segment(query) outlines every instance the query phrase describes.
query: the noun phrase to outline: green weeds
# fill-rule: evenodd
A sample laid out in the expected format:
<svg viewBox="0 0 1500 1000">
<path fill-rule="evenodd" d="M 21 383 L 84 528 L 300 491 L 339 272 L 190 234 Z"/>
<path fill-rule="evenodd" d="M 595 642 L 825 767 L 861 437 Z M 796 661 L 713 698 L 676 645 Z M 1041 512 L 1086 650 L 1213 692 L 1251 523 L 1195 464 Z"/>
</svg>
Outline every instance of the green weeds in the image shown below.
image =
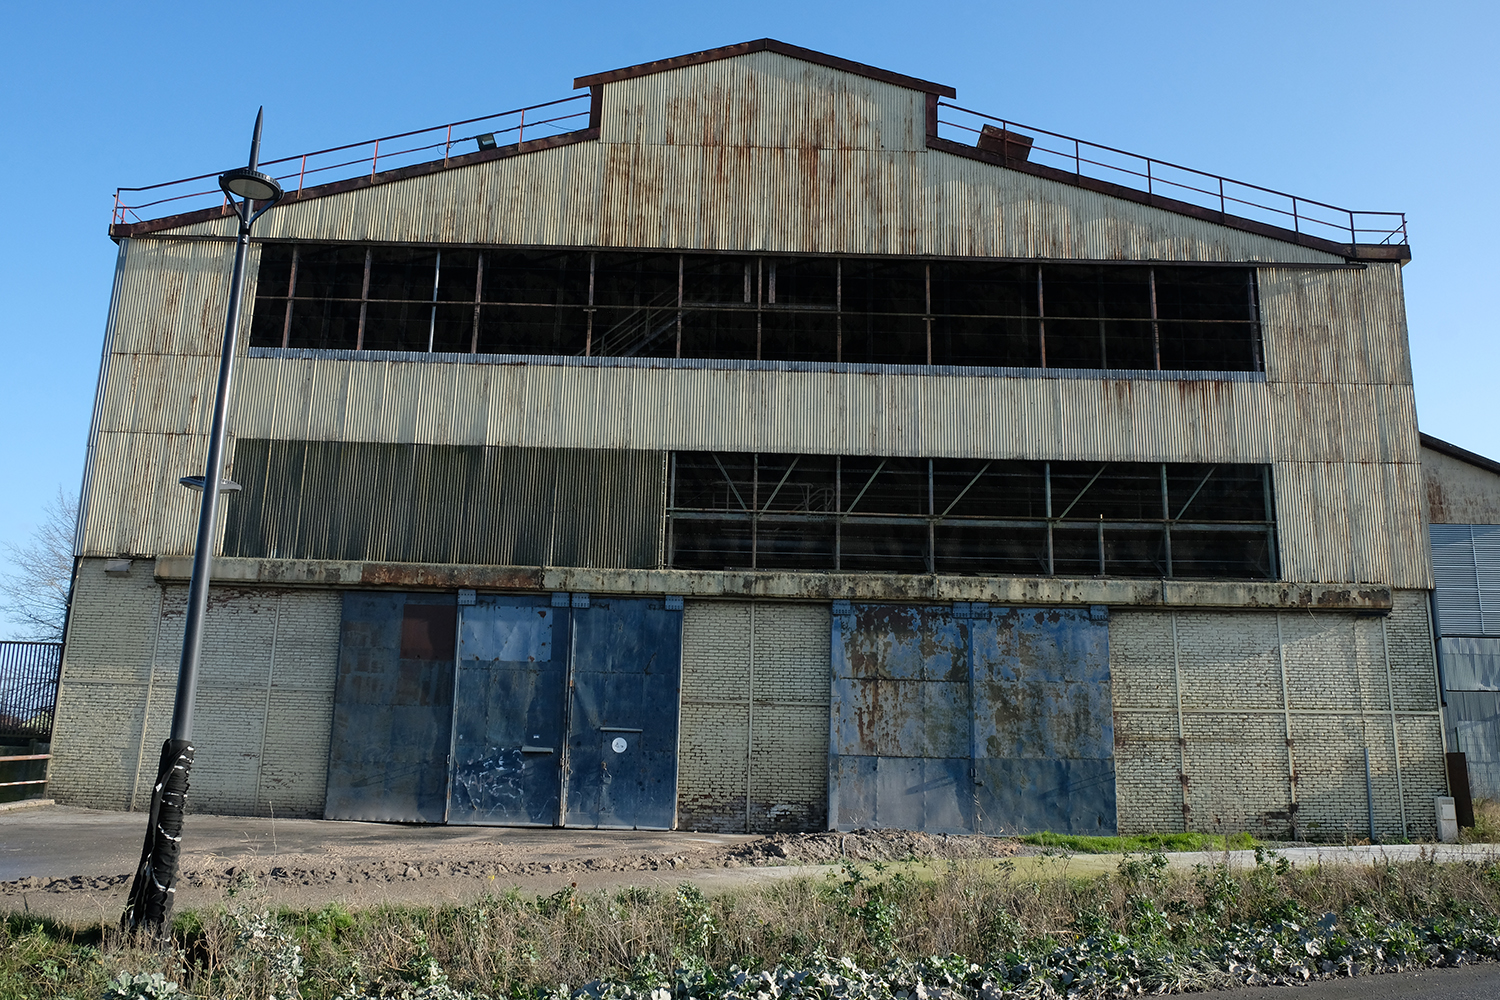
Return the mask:
<svg viewBox="0 0 1500 1000">
<path fill-rule="evenodd" d="M 669 891 L 635 888 L 589 893 L 570 885 L 540 897 L 514 891 L 451 907 L 385 907 L 354 911 L 333 904 L 309 911 L 272 911 L 251 886 L 218 910 L 182 914 L 165 951 L 102 927 L 79 929 L 13 916 L 0 925 L 0 996 L 32 1000 L 64 997 L 349 1000 L 689 1000 L 826 1000 L 829 996 L 884 1000 L 940 993 L 951 1000 L 1108 996 L 1203 989 L 1249 982 L 1286 982 L 1500 958 L 1500 865 L 1493 860 L 1446 864 L 1426 860 L 1370 866 L 1295 867 L 1263 848 L 1248 868 L 1213 862 L 1188 870 L 1171 868 L 1161 852 L 1127 853 L 1111 871 L 1084 878 L 1064 875 L 1065 863 L 1034 868 L 979 862 L 937 863 L 931 879 L 911 877 L 901 866 L 846 864 L 830 878 L 770 882 L 748 890 L 709 896 L 690 883 Z"/>
</svg>

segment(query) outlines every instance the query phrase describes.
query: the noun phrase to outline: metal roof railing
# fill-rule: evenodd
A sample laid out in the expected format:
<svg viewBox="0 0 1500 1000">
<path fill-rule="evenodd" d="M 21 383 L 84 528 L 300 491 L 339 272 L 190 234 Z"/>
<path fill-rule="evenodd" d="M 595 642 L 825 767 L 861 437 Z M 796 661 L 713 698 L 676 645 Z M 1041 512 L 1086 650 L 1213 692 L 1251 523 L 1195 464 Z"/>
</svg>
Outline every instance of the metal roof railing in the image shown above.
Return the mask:
<svg viewBox="0 0 1500 1000">
<path fill-rule="evenodd" d="M 473 118 L 262 162 L 259 169 L 274 176 L 289 193 L 300 193 L 307 186 L 360 177 L 373 177 L 382 167 L 387 170 L 436 159 L 435 151 L 441 150 L 443 163 L 448 161 L 457 145 L 486 139 L 499 146 L 525 141 L 526 137 L 544 138 L 588 127 L 589 106 L 576 111 L 561 106 L 590 99 L 589 92 L 570 97 Z M 149 221 L 139 213 L 153 208 L 150 218 L 159 218 L 228 204 L 216 181 L 221 171 L 140 187 L 121 187 L 116 190 L 111 224 Z"/>
<path fill-rule="evenodd" d="M 939 137 L 973 145 L 986 124 L 1033 139 L 1026 162 L 1072 175 L 1079 181 L 1090 178 L 1235 217 L 1338 243 L 1389 245 L 1407 244 L 1405 213 L 1349 210 L 1312 200 L 981 113 L 944 101 L 939 101 Z"/>
</svg>

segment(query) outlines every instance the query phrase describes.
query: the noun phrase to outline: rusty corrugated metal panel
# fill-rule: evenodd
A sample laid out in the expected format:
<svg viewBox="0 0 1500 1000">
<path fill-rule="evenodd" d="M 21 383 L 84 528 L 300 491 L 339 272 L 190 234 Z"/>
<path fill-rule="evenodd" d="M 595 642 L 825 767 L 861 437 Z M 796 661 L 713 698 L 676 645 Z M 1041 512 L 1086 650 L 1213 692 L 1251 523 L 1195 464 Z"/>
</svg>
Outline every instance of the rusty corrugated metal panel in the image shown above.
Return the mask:
<svg viewBox="0 0 1500 1000">
<path fill-rule="evenodd" d="M 280 207 L 267 215 L 257 233 L 264 238 L 585 245 L 806 252 L 937 254 L 1118 260 L 1301 261 L 1332 264 L 1338 257 L 1005 169 L 929 150 L 662 145 L 586 142 Z M 226 220 L 185 227 L 181 233 L 229 235 Z M 1371 267 L 1389 281 L 1388 268 Z"/>
<path fill-rule="evenodd" d="M 509 565 L 553 565 L 606 568 L 655 568 L 665 493 L 661 455 L 656 452 L 428 446 L 240 439 L 236 442 L 234 472 L 245 489 L 231 503 L 224 552 L 232 556 Z"/>
<path fill-rule="evenodd" d="M 657 145 L 748 146 L 794 148 L 921 149 L 925 144 L 925 96 L 915 91 L 769 52 L 760 52 L 732 59 L 672 70 L 605 85 L 601 141 Z"/>
<path fill-rule="evenodd" d="M 1258 273 L 1268 378 L 1272 381 L 1305 383 L 1410 384 L 1412 379 L 1400 269 L 1395 264 L 1371 264 L 1363 269 L 1315 270 L 1263 267 Z"/>
</svg>

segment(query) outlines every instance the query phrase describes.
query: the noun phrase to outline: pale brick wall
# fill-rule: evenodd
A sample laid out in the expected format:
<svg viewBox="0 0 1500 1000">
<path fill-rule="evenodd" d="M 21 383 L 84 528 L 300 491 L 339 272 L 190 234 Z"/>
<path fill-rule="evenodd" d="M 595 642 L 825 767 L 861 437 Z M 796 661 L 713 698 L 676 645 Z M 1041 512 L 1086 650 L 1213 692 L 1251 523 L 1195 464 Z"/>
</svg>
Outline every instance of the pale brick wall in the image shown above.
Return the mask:
<svg viewBox="0 0 1500 1000">
<path fill-rule="evenodd" d="M 1377 835 L 1385 841 L 1434 836 L 1432 797 L 1446 790 L 1427 599 L 1424 591 L 1396 591 L 1392 613 L 1383 618 L 1322 611 L 1176 611 L 1115 609 L 1111 617 L 1110 654 L 1116 718 L 1117 797 L 1121 832 L 1157 830 L 1247 830 L 1261 835 L 1286 836 L 1295 818 L 1296 834 L 1321 839 L 1365 838 L 1369 831 L 1363 750 L 1370 751 Z M 1182 719 L 1180 731 L 1175 700 L 1181 685 Z"/>
<path fill-rule="evenodd" d="M 103 559 L 84 559 L 79 567 L 62 664 L 49 772 L 49 793 L 60 802 L 111 809 L 130 808 L 132 788 L 138 766 L 155 773 L 161 741 L 146 751 L 143 766 L 140 740 L 160 616 L 161 590 L 152 577 L 150 560 L 135 560 L 127 576 L 105 576 Z M 166 691 L 168 713 L 173 691 Z"/>
<path fill-rule="evenodd" d="M 189 798 L 190 812 L 300 816 L 322 815 L 341 609 L 339 593 L 328 591 L 215 588 L 211 591 L 194 729 L 196 756 Z M 52 792 L 60 801 L 105 808 L 147 808 L 160 749 L 170 727 L 185 614 L 186 586 L 156 584 L 149 560 L 137 560 L 126 578 L 103 575 L 103 560 L 88 559 L 80 570 L 60 692 Z"/>
<path fill-rule="evenodd" d="M 830 633 L 829 607 L 810 604 L 689 601 L 684 611 L 682 735 L 679 762 L 679 825 L 690 830 L 805 830 L 826 828 Z M 754 689 L 751 701 L 752 649 Z"/>
</svg>

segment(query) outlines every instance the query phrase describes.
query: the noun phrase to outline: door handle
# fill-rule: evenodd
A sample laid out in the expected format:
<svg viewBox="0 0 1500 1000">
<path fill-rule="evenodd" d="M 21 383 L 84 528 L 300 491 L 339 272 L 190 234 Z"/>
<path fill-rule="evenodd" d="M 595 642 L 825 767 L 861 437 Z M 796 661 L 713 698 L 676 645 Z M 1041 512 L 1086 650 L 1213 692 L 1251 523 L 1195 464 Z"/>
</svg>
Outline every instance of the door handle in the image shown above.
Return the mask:
<svg viewBox="0 0 1500 1000">
<path fill-rule="evenodd" d="M 599 727 L 599 732 L 612 733 L 642 733 L 643 729 L 639 728 L 617 727 Z"/>
<path fill-rule="evenodd" d="M 532 753 L 533 754 L 550 754 L 555 752 L 555 748 L 551 747 L 527 746 L 520 747 L 522 754 Z"/>
</svg>

